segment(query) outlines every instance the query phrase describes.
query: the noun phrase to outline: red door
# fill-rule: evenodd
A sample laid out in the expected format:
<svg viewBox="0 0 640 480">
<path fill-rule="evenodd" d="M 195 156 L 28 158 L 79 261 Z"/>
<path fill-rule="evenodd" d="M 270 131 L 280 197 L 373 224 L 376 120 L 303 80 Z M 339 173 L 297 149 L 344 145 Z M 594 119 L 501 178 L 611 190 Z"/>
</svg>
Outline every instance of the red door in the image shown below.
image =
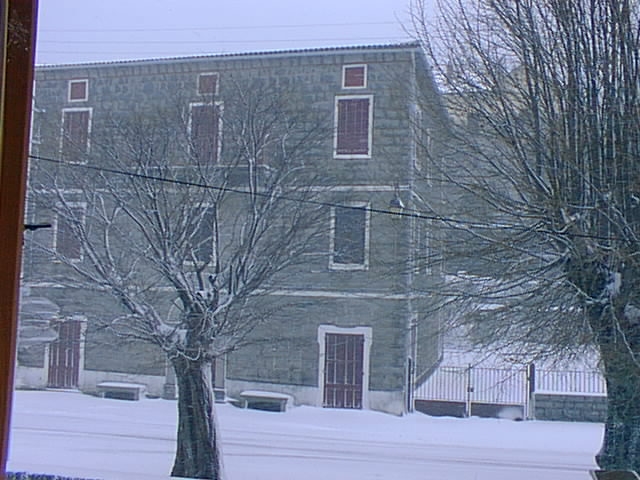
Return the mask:
<svg viewBox="0 0 640 480">
<path fill-rule="evenodd" d="M 325 365 L 324 396 L 323 407 L 352 408 L 357 409 L 362 408 L 363 386 L 363 362 L 364 336 L 351 334 L 326 334 L 325 341 Z"/>
<path fill-rule="evenodd" d="M 48 387 L 53 388 L 77 388 L 79 377 L 81 329 L 82 322 L 78 321 L 68 321 L 64 322 L 57 322 L 52 326 L 58 333 L 58 339 L 50 344 L 48 382 Z"/>
</svg>

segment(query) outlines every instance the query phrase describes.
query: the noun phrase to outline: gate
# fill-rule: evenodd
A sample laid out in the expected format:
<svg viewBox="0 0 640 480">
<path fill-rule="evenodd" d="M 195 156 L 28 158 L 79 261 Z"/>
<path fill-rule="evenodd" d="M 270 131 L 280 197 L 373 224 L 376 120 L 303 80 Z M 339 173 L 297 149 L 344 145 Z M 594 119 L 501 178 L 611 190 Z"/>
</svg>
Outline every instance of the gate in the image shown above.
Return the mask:
<svg viewBox="0 0 640 480">
<path fill-rule="evenodd" d="M 414 400 L 416 410 L 433 415 L 470 416 L 494 417 L 503 415 L 515 418 L 527 418 L 530 398 L 529 370 L 525 367 L 515 368 L 456 367 L 439 366 L 427 381 L 415 389 Z"/>
</svg>

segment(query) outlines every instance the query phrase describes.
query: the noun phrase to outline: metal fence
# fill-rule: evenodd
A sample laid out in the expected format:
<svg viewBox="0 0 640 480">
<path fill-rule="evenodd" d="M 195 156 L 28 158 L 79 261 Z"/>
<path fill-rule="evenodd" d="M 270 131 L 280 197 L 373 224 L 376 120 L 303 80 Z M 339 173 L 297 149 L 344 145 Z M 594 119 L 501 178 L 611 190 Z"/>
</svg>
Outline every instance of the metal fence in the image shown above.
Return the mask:
<svg viewBox="0 0 640 480">
<path fill-rule="evenodd" d="M 521 405 L 526 409 L 534 392 L 569 394 L 606 395 L 605 381 L 599 371 L 579 371 L 538 369 L 532 364 L 526 367 L 503 368 L 444 366 L 438 367 L 429 379 L 415 389 L 413 399 L 422 400 L 453 402 L 465 402 L 469 412 L 471 403 L 480 403 L 506 405 Z"/>
<path fill-rule="evenodd" d="M 478 403 L 496 403 L 508 405 L 521 405 L 527 403 L 528 393 L 527 368 L 512 368 L 458 367 L 440 366 L 426 382 L 415 389 L 414 399 L 465 402 L 470 401 Z"/>
<path fill-rule="evenodd" d="M 535 392 L 560 393 L 570 393 L 592 395 L 606 395 L 606 383 L 601 373 L 597 371 L 557 370 L 545 370 L 541 369 L 536 371 L 535 380 Z"/>
</svg>

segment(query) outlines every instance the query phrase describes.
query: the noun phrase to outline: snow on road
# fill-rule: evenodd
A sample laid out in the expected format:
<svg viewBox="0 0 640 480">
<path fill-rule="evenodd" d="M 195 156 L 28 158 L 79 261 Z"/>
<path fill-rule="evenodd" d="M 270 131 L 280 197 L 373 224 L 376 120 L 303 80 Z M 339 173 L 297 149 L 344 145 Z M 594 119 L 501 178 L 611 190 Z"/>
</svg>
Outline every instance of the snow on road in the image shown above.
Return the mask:
<svg viewBox="0 0 640 480">
<path fill-rule="evenodd" d="M 229 405 L 217 405 L 227 480 L 345 479 L 460 480 L 589 480 L 588 470 L 596 467 L 593 458 L 602 437 L 602 424 L 551 422 L 514 422 L 509 420 L 436 418 L 415 414 L 399 417 L 373 412 L 298 407 L 283 413 L 242 410 Z M 34 392 L 20 391 L 15 393 L 9 464 L 9 470 L 61 474 L 108 480 L 151 480 L 168 479 L 175 446 L 176 402 L 146 399 L 138 402 L 102 399 L 71 392 Z"/>
</svg>

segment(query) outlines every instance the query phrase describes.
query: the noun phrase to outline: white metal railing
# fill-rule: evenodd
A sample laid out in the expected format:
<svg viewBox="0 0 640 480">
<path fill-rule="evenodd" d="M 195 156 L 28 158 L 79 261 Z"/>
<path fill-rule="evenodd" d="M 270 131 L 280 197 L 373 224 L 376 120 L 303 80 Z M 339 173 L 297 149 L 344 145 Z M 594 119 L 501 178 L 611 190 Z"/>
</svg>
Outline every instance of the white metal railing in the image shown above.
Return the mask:
<svg viewBox="0 0 640 480">
<path fill-rule="evenodd" d="M 414 389 L 414 399 L 425 400 L 476 403 L 484 403 L 510 405 L 522 405 L 526 407 L 532 394 L 536 392 L 596 395 L 606 395 L 605 380 L 600 372 L 593 370 L 556 370 L 536 369 L 532 364 L 527 367 L 501 368 L 480 367 L 440 366 L 434 372 L 424 383 Z"/>
<path fill-rule="evenodd" d="M 536 371 L 535 382 L 535 392 L 565 393 L 606 395 L 606 383 L 602 374 L 598 371 L 558 370 L 545 370 L 541 369 Z"/>
</svg>

